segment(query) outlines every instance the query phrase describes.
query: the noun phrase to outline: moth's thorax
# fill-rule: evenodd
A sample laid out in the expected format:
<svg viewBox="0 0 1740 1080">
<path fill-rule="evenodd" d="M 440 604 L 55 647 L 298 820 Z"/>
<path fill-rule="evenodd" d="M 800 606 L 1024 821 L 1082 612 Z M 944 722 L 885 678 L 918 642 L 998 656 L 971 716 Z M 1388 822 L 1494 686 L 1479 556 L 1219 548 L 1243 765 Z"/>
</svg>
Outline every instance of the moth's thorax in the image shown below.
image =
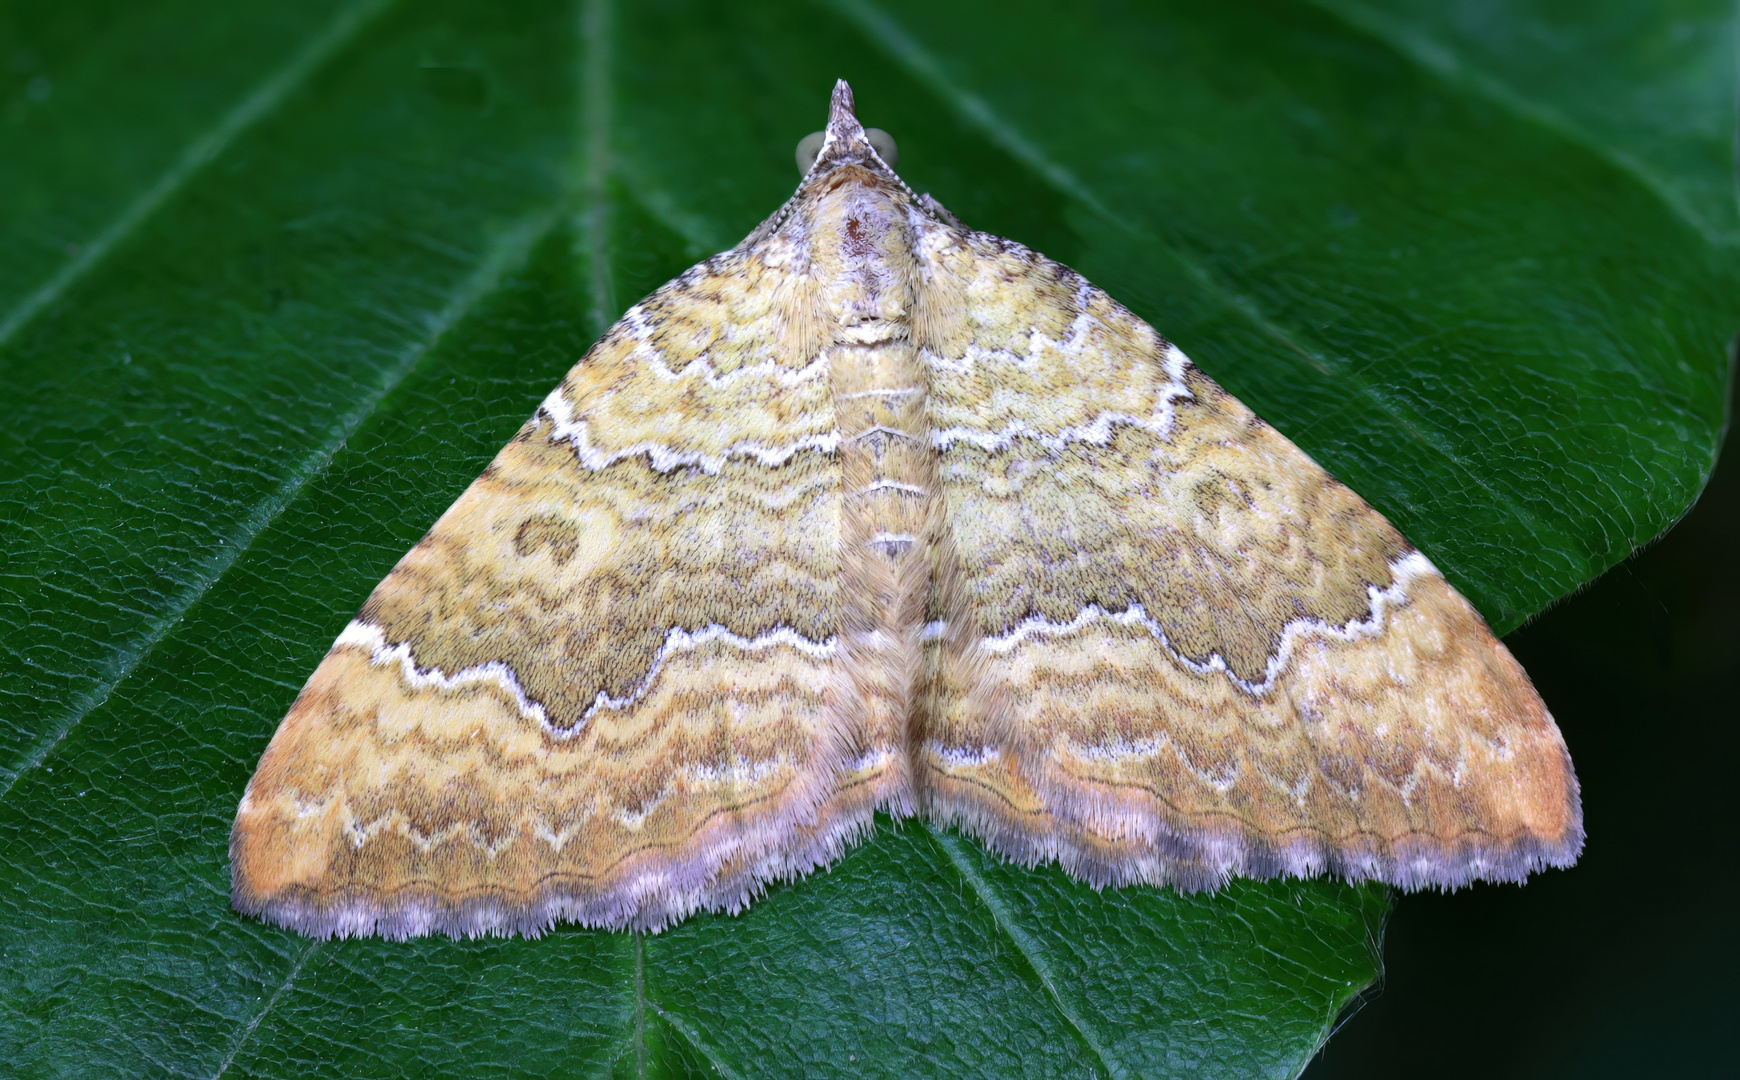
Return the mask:
<svg viewBox="0 0 1740 1080">
<path fill-rule="evenodd" d="M 836 341 L 870 344 L 904 338 L 911 306 L 913 240 L 904 207 L 879 184 L 847 181 L 824 192 L 817 203 L 812 230 L 812 269 L 821 287 L 828 319 L 833 325 Z"/>
</svg>

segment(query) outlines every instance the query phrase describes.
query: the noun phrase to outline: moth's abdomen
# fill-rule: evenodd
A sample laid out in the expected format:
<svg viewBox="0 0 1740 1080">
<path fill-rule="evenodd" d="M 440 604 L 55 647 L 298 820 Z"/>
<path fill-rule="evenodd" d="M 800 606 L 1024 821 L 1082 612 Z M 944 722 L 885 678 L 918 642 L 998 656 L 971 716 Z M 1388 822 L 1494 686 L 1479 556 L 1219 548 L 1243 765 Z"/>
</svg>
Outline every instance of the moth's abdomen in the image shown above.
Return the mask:
<svg viewBox="0 0 1740 1080">
<path fill-rule="evenodd" d="M 842 697 L 845 727 L 858 755 L 895 759 L 904 785 L 908 738 L 920 672 L 920 641 L 930 589 L 931 551 L 944 524 L 928 414 L 928 386 L 914 347 L 911 318 L 917 285 L 913 271 L 912 238 L 902 208 L 878 186 L 850 184 L 823 197 L 814 216 L 819 237 L 814 257 L 838 435 L 842 486 L 840 573 L 841 621 L 847 693 Z M 904 790 L 892 798 L 897 810 L 910 807 Z"/>
</svg>

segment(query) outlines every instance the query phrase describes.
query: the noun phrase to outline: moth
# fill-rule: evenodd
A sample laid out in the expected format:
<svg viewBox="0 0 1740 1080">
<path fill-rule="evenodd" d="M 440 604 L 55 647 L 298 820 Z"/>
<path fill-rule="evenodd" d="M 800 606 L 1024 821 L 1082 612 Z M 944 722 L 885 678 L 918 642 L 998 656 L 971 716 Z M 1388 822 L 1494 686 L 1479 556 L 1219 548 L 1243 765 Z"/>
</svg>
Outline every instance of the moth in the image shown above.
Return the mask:
<svg viewBox="0 0 1740 1080">
<path fill-rule="evenodd" d="M 958 828 L 1021 864 L 1053 863 L 1090 884 L 1215 889 L 1233 876 L 1329 875 L 1414 889 L 1510 880 L 1576 861 L 1583 837 L 1577 782 L 1561 735 L 1525 673 L 1476 612 L 1382 516 L 1227 393 L 1149 326 L 1071 270 L 1008 240 L 968 229 L 932 198 L 913 194 L 856 119 L 849 86 L 835 86 L 825 134 L 795 195 L 737 246 L 694 267 L 627 311 L 372 594 L 318 666 L 273 737 L 240 803 L 230 845 L 234 907 L 310 935 L 539 934 L 558 922 L 657 931 L 699 909 L 740 911 L 768 885 L 824 866 L 873 829 L 877 810 Z"/>
</svg>

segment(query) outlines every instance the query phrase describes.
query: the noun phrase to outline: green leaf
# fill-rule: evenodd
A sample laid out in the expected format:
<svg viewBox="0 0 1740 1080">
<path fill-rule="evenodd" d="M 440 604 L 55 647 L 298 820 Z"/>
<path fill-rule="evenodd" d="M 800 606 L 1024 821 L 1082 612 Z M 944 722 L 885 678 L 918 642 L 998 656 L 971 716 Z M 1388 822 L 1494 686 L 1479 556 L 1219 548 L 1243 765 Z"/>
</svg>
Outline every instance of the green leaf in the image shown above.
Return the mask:
<svg viewBox="0 0 1740 1080">
<path fill-rule="evenodd" d="M 865 120 L 897 135 L 904 175 L 966 220 L 1070 262 L 1177 341 L 1206 369 L 1396 521 L 1503 630 L 1592 578 L 1673 522 L 1704 483 L 1724 421 L 1727 339 L 1740 323 L 1740 268 L 1730 165 L 1733 69 L 1680 30 L 1733 33 L 1722 3 L 1523 3 L 1173 1 L 1165 4 L 846 0 L 806 7 L 774 3 L 328 0 L 295 4 L 81 1 L 8 7 L 0 22 L 0 418 L 0 1057 L 16 1075 L 1293 1075 L 1345 1004 L 1375 977 L 1385 892 L 1322 881 L 1240 882 L 1214 896 L 1083 888 L 1052 868 L 1013 869 L 954 833 L 891 824 L 827 872 L 775 890 L 740 917 L 698 916 L 655 938 L 563 928 L 540 941 L 309 942 L 231 912 L 224 845 L 237 799 L 279 717 L 365 593 L 470 480 L 617 311 L 703 255 L 735 242 L 795 186 L 792 146 L 821 123 L 832 78 L 852 79 Z"/>
</svg>

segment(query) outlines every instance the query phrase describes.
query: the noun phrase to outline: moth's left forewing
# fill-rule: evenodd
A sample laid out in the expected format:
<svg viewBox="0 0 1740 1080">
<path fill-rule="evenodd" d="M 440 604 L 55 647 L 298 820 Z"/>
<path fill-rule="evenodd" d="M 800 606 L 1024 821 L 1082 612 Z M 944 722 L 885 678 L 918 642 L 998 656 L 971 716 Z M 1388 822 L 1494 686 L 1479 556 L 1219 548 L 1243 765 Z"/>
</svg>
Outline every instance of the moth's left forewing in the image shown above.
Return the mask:
<svg viewBox="0 0 1740 1080">
<path fill-rule="evenodd" d="M 237 816 L 231 850 L 236 906 L 311 934 L 539 933 L 557 919 L 654 930 L 698 907 L 737 909 L 768 880 L 802 872 L 836 855 L 886 795 L 884 773 L 838 730 L 845 694 L 835 655 L 841 483 L 827 370 L 791 309 L 805 297 L 775 237 L 700 265 L 631 310 L 548 397 L 533 418 L 379 586 L 312 676 L 267 749 Z"/>
<path fill-rule="evenodd" d="M 929 655 L 931 714 L 915 748 L 924 800 L 933 816 L 961 824 L 1024 862 L 1055 858 L 1095 883 L 1150 881 L 1202 888 L 1241 875 L 1337 873 L 1413 887 L 1522 876 L 1544 864 L 1567 864 L 1582 843 L 1576 785 L 1560 735 L 1522 670 L 1469 606 L 1384 518 L 1218 386 L 1141 321 L 1070 271 L 1005 240 L 957 231 L 952 242 L 933 241 L 930 277 L 962 297 L 963 322 L 928 341 L 932 421 L 952 528 L 938 555 L 939 597 Z"/>
</svg>

